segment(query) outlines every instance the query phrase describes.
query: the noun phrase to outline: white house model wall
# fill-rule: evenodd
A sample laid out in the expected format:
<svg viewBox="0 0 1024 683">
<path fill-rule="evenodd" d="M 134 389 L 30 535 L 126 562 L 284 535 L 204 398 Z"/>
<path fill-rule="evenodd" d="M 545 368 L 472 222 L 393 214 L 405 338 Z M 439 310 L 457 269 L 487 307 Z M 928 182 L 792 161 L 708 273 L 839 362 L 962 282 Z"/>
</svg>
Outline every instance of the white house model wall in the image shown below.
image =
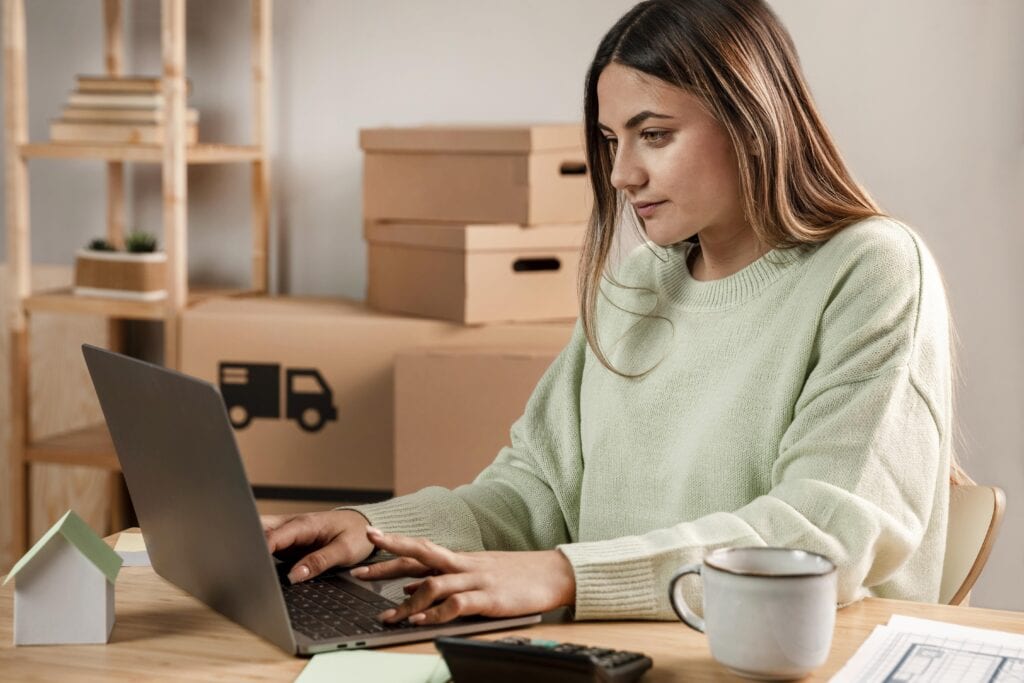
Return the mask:
<svg viewBox="0 0 1024 683">
<path fill-rule="evenodd" d="M 14 640 L 16 645 L 51 644 L 100 644 L 107 643 L 114 623 L 114 586 L 95 565 L 72 544 L 58 533 L 40 551 L 36 558 L 17 575 L 15 590 L 15 619 Z"/>
</svg>

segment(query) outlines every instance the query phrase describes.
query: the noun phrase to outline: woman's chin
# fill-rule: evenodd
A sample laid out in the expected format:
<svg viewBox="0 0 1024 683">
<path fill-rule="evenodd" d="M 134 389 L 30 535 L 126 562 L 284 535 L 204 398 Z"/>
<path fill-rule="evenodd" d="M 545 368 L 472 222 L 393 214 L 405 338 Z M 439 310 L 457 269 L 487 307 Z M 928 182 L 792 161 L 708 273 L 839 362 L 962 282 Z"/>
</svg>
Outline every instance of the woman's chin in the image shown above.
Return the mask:
<svg viewBox="0 0 1024 683">
<path fill-rule="evenodd" d="M 668 231 L 660 231 L 647 224 L 645 227 L 645 234 L 650 241 L 661 247 L 667 247 L 679 244 L 693 237 L 697 231 L 676 230 Z"/>
</svg>

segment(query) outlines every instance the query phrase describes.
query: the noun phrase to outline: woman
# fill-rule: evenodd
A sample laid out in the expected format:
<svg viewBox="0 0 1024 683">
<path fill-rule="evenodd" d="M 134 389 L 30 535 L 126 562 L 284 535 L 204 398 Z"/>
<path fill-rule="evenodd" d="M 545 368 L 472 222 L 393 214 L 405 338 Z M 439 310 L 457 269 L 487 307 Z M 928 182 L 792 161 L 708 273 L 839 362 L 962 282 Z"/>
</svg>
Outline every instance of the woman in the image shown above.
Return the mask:
<svg viewBox="0 0 1024 683">
<path fill-rule="evenodd" d="M 306 580 L 332 566 L 356 564 L 379 548 L 390 559 L 352 571 L 363 579 L 418 575 L 407 601 L 381 618 L 436 624 L 466 614 L 515 615 L 571 605 L 577 618 L 674 618 L 666 595 L 674 569 L 723 546 L 782 545 L 822 553 L 838 564 L 841 604 L 869 595 L 936 601 L 943 557 L 951 463 L 951 368 L 946 301 L 937 267 L 915 233 L 884 215 L 851 177 L 815 109 L 787 33 L 761 0 L 649 0 L 634 7 L 604 36 L 587 76 L 585 99 L 586 144 L 596 202 L 581 263 L 581 318 L 571 341 L 540 381 L 506 447 L 474 483 L 451 491 L 434 487 L 378 504 L 330 512 L 264 520 L 271 552 L 298 545 L 317 548 L 292 568 L 292 581 Z M 647 242 L 628 255 L 614 279 L 606 273 L 623 211 L 642 225 Z M 698 585 L 687 600 L 699 608 Z"/>
</svg>

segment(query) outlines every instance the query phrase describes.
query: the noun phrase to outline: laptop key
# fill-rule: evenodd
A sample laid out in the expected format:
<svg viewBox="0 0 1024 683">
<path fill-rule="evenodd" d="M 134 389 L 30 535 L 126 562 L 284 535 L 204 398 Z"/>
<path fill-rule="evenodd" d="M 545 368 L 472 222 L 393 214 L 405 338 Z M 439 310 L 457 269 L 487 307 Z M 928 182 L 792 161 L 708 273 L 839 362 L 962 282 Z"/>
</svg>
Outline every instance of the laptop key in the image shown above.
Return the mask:
<svg viewBox="0 0 1024 683">
<path fill-rule="evenodd" d="M 363 630 L 353 623 L 349 621 L 345 621 L 337 627 L 346 635 L 357 635 L 363 633 Z"/>
<path fill-rule="evenodd" d="M 363 629 L 373 631 L 381 624 L 365 617 L 357 617 L 354 621 L 355 624 Z"/>
<path fill-rule="evenodd" d="M 378 633 L 416 628 L 415 624 L 404 622 L 397 624 L 383 624 L 376 618 L 382 611 L 395 607 L 396 603 L 337 576 L 325 579 L 317 578 L 301 584 L 282 586 L 291 622 L 296 630 L 315 640 L 357 635 Z"/>
</svg>

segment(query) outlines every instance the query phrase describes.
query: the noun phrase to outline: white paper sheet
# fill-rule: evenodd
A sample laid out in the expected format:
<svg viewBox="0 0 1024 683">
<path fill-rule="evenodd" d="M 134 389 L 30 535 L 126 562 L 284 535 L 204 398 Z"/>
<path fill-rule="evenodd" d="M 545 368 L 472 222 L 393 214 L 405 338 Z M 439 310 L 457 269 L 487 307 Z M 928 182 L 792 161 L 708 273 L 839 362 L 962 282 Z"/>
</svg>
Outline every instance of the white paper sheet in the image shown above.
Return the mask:
<svg viewBox="0 0 1024 683">
<path fill-rule="evenodd" d="M 150 562 L 142 534 L 137 532 L 123 532 L 119 535 L 115 544 L 114 549 L 122 558 L 124 562 L 124 566 L 150 566 Z"/>
<path fill-rule="evenodd" d="M 836 683 L 856 682 L 941 683 L 1002 683 L 1024 681 L 1024 635 L 957 625 L 894 614 L 887 625 L 876 628 L 847 663 L 831 680 Z"/>
</svg>

